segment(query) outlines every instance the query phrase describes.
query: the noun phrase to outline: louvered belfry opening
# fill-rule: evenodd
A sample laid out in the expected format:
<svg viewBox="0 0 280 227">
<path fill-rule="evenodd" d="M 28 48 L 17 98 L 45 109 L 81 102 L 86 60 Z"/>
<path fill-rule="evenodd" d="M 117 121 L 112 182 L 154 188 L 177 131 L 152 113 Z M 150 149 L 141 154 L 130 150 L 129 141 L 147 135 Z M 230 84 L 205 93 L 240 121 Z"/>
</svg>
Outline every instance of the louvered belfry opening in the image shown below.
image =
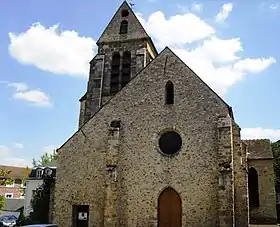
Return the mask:
<svg viewBox="0 0 280 227">
<path fill-rule="evenodd" d="M 131 67 L 131 53 L 128 51 L 127 51 L 123 53 L 123 59 L 122 72 L 121 87 L 123 87 L 130 81 Z"/>
<path fill-rule="evenodd" d="M 119 86 L 120 62 L 120 56 L 119 52 L 114 52 L 112 57 L 111 72 L 110 92 L 111 95 L 115 95 L 119 90 Z"/>
</svg>

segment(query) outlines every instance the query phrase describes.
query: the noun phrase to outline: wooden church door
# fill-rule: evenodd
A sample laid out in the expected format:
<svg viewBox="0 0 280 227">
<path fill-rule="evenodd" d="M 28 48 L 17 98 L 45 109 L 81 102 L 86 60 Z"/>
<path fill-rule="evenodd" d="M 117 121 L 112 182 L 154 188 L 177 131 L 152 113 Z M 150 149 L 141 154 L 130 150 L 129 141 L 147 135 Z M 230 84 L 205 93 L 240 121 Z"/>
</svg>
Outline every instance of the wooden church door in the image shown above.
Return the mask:
<svg viewBox="0 0 280 227">
<path fill-rule="evenodd" d="M 181 227 L 181 219 L 182 213 L 181 200 L 179 194 L 173 189 L 169 187 L 168 187 L 161 193 L 158 199 L 158 227 Z"/>
</svg>

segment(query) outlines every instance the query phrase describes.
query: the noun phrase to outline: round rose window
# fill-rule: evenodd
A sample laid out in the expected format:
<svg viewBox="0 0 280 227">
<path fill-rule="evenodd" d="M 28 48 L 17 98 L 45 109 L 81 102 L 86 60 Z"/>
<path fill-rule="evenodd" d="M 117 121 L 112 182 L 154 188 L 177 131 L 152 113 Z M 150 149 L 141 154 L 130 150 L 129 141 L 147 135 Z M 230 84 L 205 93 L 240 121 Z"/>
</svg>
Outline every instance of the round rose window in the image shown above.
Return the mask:
<svg viewBox="0 0 280 227">
<path fill-rule="evenodd" d="M 160 149 L 164 154 L 171 155 L 177 153 L 181 148 L 182 144 L 182 140 L 180 136 L 177 132 L 171 131 L 170 131 L 162 134 L 159 140 L 159 145 Z"/>
</svg>

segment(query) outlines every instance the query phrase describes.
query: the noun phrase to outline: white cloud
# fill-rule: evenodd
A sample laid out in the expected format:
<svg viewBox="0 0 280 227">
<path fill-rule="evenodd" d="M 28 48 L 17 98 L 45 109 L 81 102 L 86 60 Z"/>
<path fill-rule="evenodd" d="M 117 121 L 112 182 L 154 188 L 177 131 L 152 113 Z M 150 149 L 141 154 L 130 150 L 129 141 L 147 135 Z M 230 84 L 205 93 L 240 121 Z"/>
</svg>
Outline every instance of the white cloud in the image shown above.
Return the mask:
<svg viewBox="0 0 280 227">
<path fill-rule="evenodd" d="M 191 11 L 196 12 L 201 12 L 203 8 L 202 4 L 194 3 L 193 3 L 191 7 Z"/>
<path fill-rule="evenodd" d="M 73 76 L 88 76 L 89 62 L 94 57 L 94 51 L 96 47 L 95 42 L 92 38 L 79 36 L 78 32 L 71 30 L 59 31 L 59 25 L 54 25 L 47 28 L 39 23 L 34 23 L 29 29 L 22 33 L 16 34 L 11 32 L 9 33 L 10 41 L 9 49 L 10 55 L 20 62 L 20 63 L 32 65 L 42 70 L 58 74 L 65 74 Z"/>
<path fill-rule="evenodd" d="M 248 57 L 244 58 L 246 52 L 243 48 L 241 39 L 237 37 L 220 38 L 217 34 L 215 28 L 205 21 L 196 15 L 190 12 L 179 14 L 166 18 L 163 12 L 158 11 L 153 13 L 145 19 L 141 13 L 137 13 L 137 17 L 154 40 L 157 47 L 161 48 L 168 46 L 184 60 L 187 65 L 191 68 L 211 87 L 220 95 L 224 96 L 229 88 L 249 74 L 261 72 L 276 62 L 273 57 L 259 56 L 252 58 Z M 93 39 L 86 37 L 80 37 L 76 31 L 68 31 L 58 32 L 58 25 L 46 28 L 38 22 L 25 32 L 18 35 L 10 33 L 11 40 L 10 49 L 10 53 L 20 61 L 25 63 L 32 64 L 42 69 L 58 73 L 67 73 L 70 75 L 88 75 L 88 61 L 93 55 L 94 43 Z M 45 107 L 49 103 L 50 98 L 37 89 L 35 93 L 28 90 L 18 92 L 14 97 L 20 99 L 24 99 L 33 102 L 41 101 Z M 217 17 L 219 20 L 226 19 L 233 6 L 231 2 L 223 5 L 221 11 Z"/>
<path fill-rule="evenodd" d="M 208 24 L 197 16 L 191 13 L 187 13 L 180 15 L 180 14 L 173 16 L 166 20 L 164 13 L 159 11 L 153 13 L 149 16 L 148 20 L 144 20 L 141 13 L 137 13 L 138 18 L 146 29 L 156 42 L 158 47 L 164 47 L 167 45 L 180 45 L 193 42 L 199 40 L 206 38 L 210 35 L 215 33 L 215 29 Z"/>
<path fill-rule="evenodd" d="M 205 40 L 202 45 L 197 47 L 193 52 L 197 57 L 207 59 L 211 59 L 212 62 L 216 63 L 220 63 L 231 62 L 231 61 L 239 59 L 237 55 L 236 56 L 237 52 L 243 51 L 240 40 L 239 38 L 225 39 L 220 39 L 214 36 L 210 38 Z"/>
<path fill-rule="evenodd" d="M 234 37 L 223 39 L 216 34 L 216 30 L 200 18 L 191 13 L 185 13 L 176 15 L 165 20 L 164 14 L 161 12 L 152 13 L 146 21 L 140 13 L 137 14 L 141 22 L 155 41 L 156 46 L 161 47 L 168 46 L 199 76 L 213 89 L 220 95 L 224 96 L 229 88 L 244 78 L 247 74 L 260 73 L 276 62 L 276 60 L 272 57 L 242 58 L 240 54 L 245 55 L 245 51 L 242 45 L 241 39 L 238 37 Z M 194 41 L 198 40 L 203 40 L 199 44 Z M 195 33 L 197 28 L 199 28 L 199 32 Z M 223 8 L 229 9 L 228 6 Z"/>
<path fill-rule="evenodd" d="M 6 82 L 8 87 L 11 87 L 15 89 L 13 96 L 14 99 L 23 100 L 35 105 L 43 107 L 48 107 L 52 106 L 51 100 L 49 96 L 39 89 L 30 89 L 27 84 L 19 82 L 17 83 L 12 83 Z"/>
<path fill-rule="evenodd" d="M 264 129 L 260 127 L 256 128 L 243 128 L 241 131 L 241 135 L 242 139 L 265 139 L 263 138 L 269 139 L 273 142 L 280 140 L 280 130 L 274 129 Z"/>
<path fill-rule="evenodd" d="M 15 88 L 17 92 L 25 91 L 28 90 L 28 86 L 24 83 L 8 83 L 8 86 L 11 87 Z"/>
<path fill-rule="evenodd" d="M 24 145 L 21 143 L 16 143 L 13 145 L 17 148 L 22 149 L 24 148 Z"/>
<path fill-rule="evenodd" d="M 43 92 L 39 90 L 28 90 L 30 91 L 18 92 L 13 95 L 13 96 L 15 99 L 27 101 L 28 102 L 39 106 L 46 107 L 51 106 L 51 104 L 50 97 Z"/>
<path fill-rule="evenodd" d="M 272 10 L 274 10 L 278 9 L 278 6 L 280 5 L 276 4 L 272 4 L 268 7 Z"/>
<path fill-rule="evenodd" d="M 266 69 L 273 64 L 277 62 L 276 61 L 275 58 L 271 57 L 267 58 L 260 58 L 254 59 L 248 58 L 239 61 L 234 64 L 234 68 L 240 71 L 251 73 L 257 73 L 262 71 Z"/>
<path fill-rule="evenodd" d="M 231 3 L 227 3 L 225 4 L 221 7 L 220 11 L 216 16 L 215 18 L 217 22 L 221 22 L 225 21 L 225 19 L 230 15 L 228 14 L 232 11 L 233 7 L 233 4 Z"/>
<path fill-rule="evenodd" d="M 18 157 L 9 147 L 2 145 L 0 145 L 0 165 L 15 166 L 24 167 L 28 166 L 31 167 L 31 160 L 29 161 L 24 158 Z"/>
</svg>

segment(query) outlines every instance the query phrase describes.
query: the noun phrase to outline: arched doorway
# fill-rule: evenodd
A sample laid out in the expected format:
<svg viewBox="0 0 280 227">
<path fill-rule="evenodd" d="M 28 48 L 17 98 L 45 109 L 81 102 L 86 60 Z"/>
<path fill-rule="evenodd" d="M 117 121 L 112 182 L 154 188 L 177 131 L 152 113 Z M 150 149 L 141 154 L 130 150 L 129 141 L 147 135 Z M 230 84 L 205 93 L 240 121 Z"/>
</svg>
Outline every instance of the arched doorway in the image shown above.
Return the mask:
<svg viewBox="0 0 280 227">
<path fill-rule="evenodd" d="M 179 195 L 175 190 L 170 187 L 169 187 L 164 190 L 163 190 L 158 199 L 158 227 L 181 227 L 182 207 L 181 203 L 181 199 Z"/>
</svg>

